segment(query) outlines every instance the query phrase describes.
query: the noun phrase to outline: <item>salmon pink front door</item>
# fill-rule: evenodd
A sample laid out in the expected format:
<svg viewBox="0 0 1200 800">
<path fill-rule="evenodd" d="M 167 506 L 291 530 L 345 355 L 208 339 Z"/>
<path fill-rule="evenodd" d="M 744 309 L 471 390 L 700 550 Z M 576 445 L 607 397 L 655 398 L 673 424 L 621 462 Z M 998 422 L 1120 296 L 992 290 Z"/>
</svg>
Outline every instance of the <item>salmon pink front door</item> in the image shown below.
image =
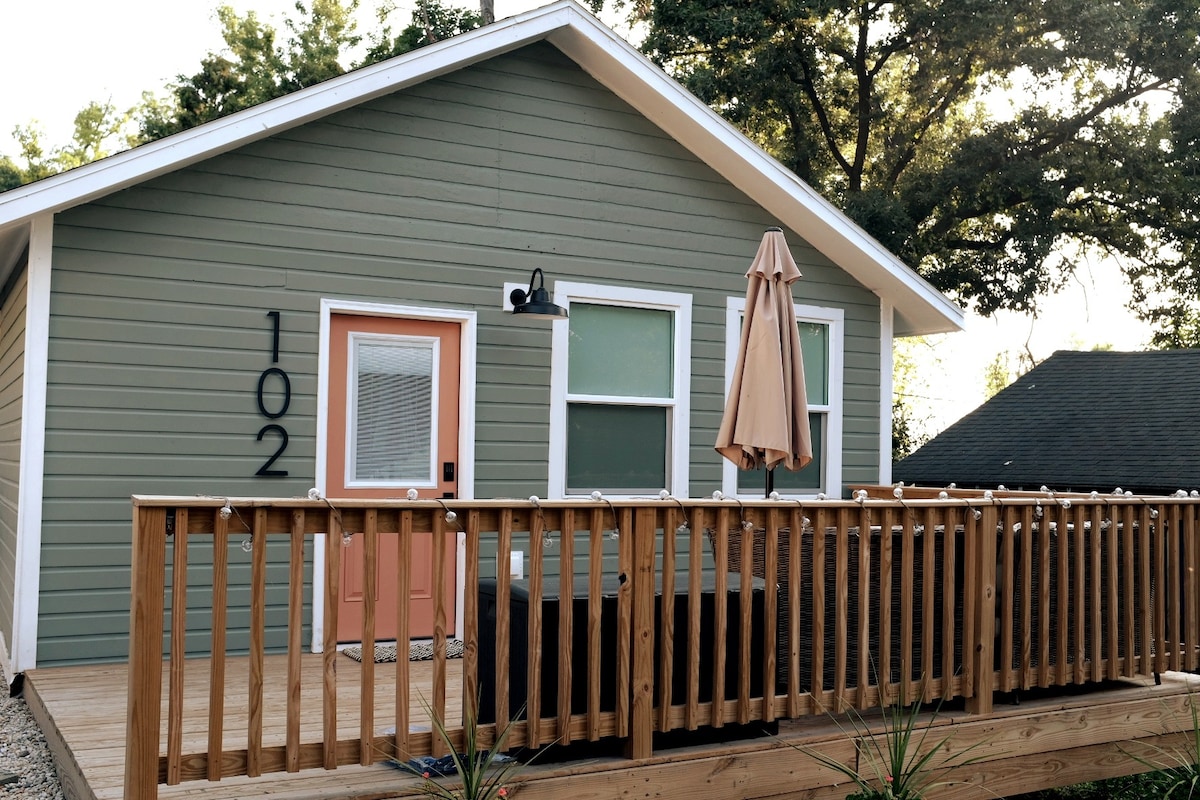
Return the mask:
<svg viewBox="0 0 1200 800">
<path fill-rule="evenodd" d="M 326 495 L 331 498 L 404 498 L 414 488 L 420 497 L 453 497 L 457 494 L 461 329 L 457 323 L 341 314 L 330 318 L 329 428 Z M 410 565 L 411 587 L 409 631 L 414 639 L 432 636 L 434 615 L 432 533 L 415 534 Z M 363 614 L 363 538 L 355 535 L 342 552 L 337 631 L 339 641 L 359 641 Z M 376 582 L 376 640 L 396 638 L 396 610 L 397 536 L 381 535 Z M 454 557 L 446 558 L 445 599 L 448 619 L 454 619 Z M 455 553 L 455 533 L 447 533 L 447 553 Z"/>
</svg>

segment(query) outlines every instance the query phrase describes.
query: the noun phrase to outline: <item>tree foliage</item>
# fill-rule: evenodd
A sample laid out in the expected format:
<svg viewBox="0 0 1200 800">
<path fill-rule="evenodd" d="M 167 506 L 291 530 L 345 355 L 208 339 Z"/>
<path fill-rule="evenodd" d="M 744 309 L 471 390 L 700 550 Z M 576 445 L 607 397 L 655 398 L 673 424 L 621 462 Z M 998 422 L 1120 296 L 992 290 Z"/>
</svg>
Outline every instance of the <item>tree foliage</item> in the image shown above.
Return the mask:
<svg viewBox="0 0 1200 800">
<path fill-rule="evenodd" d="M 633 16 L 648 25 L 644 51 L 940 288 L 985 314 L 1000 309 L 1035 311 L 1038 299 L 1061 288 L 1079 263 L 1095 252 L 1120 258 L 1137 312 L 1169 329 L 1172 314 L 1196 317 L 1190 301 L 1200 292 L 1200 219 L 1194 199 L 1200 191 L 1200 0 L 755 0 L 655 0 L 634 7 Z"/>
<path fill-rule="evenodd" d="M 101 103 L 93 101 L 78 112 L 75 118 L 72 139 L 62 147 L 48 147 L 43 143 L 44 133 L 35 122 L 16 127 L 12 133 L 19 147 L 19 158 L 23 163 L 23 167 L 9 157 L 0 157 L 0 191 L 43 178 L 104 157 L 128 144 L 120 135 L 132 112 L 121 112 L 110 102 Z"/>
</svg>

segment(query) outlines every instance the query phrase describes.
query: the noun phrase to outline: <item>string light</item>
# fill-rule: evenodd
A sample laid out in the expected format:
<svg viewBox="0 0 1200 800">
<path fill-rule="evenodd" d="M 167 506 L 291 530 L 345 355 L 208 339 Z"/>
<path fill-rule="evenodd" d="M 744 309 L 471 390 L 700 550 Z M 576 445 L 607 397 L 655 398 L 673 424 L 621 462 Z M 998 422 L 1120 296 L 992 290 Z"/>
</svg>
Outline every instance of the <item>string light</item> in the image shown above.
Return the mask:
<svg viewBox="0 0 1200 800">
<path fill-rule="evenodd" d="M 406 493 L 406 498 L 411 501 L 418 499 L 419 495 L 418 491 L 414 488 L 409 488 Z"/>
</svg>

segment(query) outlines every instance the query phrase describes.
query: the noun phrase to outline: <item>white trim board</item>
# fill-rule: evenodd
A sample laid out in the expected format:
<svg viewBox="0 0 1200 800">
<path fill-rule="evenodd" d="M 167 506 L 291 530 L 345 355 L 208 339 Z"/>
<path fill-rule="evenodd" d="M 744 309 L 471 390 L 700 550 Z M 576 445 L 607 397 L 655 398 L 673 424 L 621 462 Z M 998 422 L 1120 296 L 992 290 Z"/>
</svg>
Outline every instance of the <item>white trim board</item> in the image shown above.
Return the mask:
<svg viewBox="0 0 1200 800">
<path fill-rule="evenodd" d="M 53 214 L 42 214 L 31 221 L 29 247 L 21 431 L 16 549 L 14 571 L 14 612 L 12 641 L 8 642 L 8 661 L 4 668 L 10 680 L 16 675 L 36 667 L 40 594 L 40 570 L 42 537 L 48 360 L 50 332 L 50 304 L 53 246 Z"/>
<path fill-rule="evenodd" d="M 320 301 L 317 397 L 315 487 L 325 497 L 328 479 L 326 465 L 328 450 L 329 351 L 331 315 L 342 314 L 449 322 L 456 322 L 461 326 L 458 476 L 458 497 L 464 499 L 474 499 L 475 417 L 477 360 L 477 312 L 470 310 L 424 307 L 324 298 Z M 324 535 L 317 535 L 314 542 L 313 569 L 313 615 L 311 650 L 319 653 L 323 650 L 325 582 Z M 465 534 L 461 532 L 457 536 L 456 557 L 456 630 L 462 630 L 464 619 Z"/>
</svg>

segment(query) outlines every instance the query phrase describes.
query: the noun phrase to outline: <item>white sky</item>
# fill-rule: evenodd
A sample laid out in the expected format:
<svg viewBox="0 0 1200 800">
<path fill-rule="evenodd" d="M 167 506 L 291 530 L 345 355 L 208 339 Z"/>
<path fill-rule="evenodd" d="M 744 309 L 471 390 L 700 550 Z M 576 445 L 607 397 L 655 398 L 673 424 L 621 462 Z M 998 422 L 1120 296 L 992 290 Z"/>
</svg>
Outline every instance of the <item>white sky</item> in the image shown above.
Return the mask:
<svg viewBox="0 0 1200 800">
<path fill-rule="evenodd" d="M 0 154 L 17 156 L 17 144 L 10 134 L 15 126 L 36 120 L 45 132 L 44 145 L 64 145 L 71 137 L 74 114 L 90 101 L 110 101 L 122 109 L 136 105 L 145 89 L 161 95 L 178 74 L 192 75 L 204 55 L 223 47 L 215 11 L 221 0 L 116 0 L 98 5 L 92 0 L 0 0 L 0 15 L 7 33 L 0 51 Z M 1059 349 L 1086 349 L 1106 343 L 1119 350 L 1139 349 L 1148 337 L 1148 331 L 1123 308 L 1127 290 L 1117 270 L 1101 262 L 1072 289 L 1048 301 L 1039 321 L 1004 314 L 998 319 L 970 318 L 967 332 L 935 338 L 922 374 L 928 384 L 922 389 L 937 430 L 982 403 L 984 370 L 998 352 L 1011 351 L 1013 364 L 1027 342 L 1037 360 Z M 294 12 L 294 0 L 226 0 L 240 15 L 252 10 L 282 31 L 284 17 Z M 544 0 L 495 0 L 496 18 L 503 18 L 544 4 Z M 359 34 L 374 30 L 377 0 L 361 0 Z M 390 20 L 395 31 L 410 20 L 411 0 L 403 0 Z"/>
</svg>

